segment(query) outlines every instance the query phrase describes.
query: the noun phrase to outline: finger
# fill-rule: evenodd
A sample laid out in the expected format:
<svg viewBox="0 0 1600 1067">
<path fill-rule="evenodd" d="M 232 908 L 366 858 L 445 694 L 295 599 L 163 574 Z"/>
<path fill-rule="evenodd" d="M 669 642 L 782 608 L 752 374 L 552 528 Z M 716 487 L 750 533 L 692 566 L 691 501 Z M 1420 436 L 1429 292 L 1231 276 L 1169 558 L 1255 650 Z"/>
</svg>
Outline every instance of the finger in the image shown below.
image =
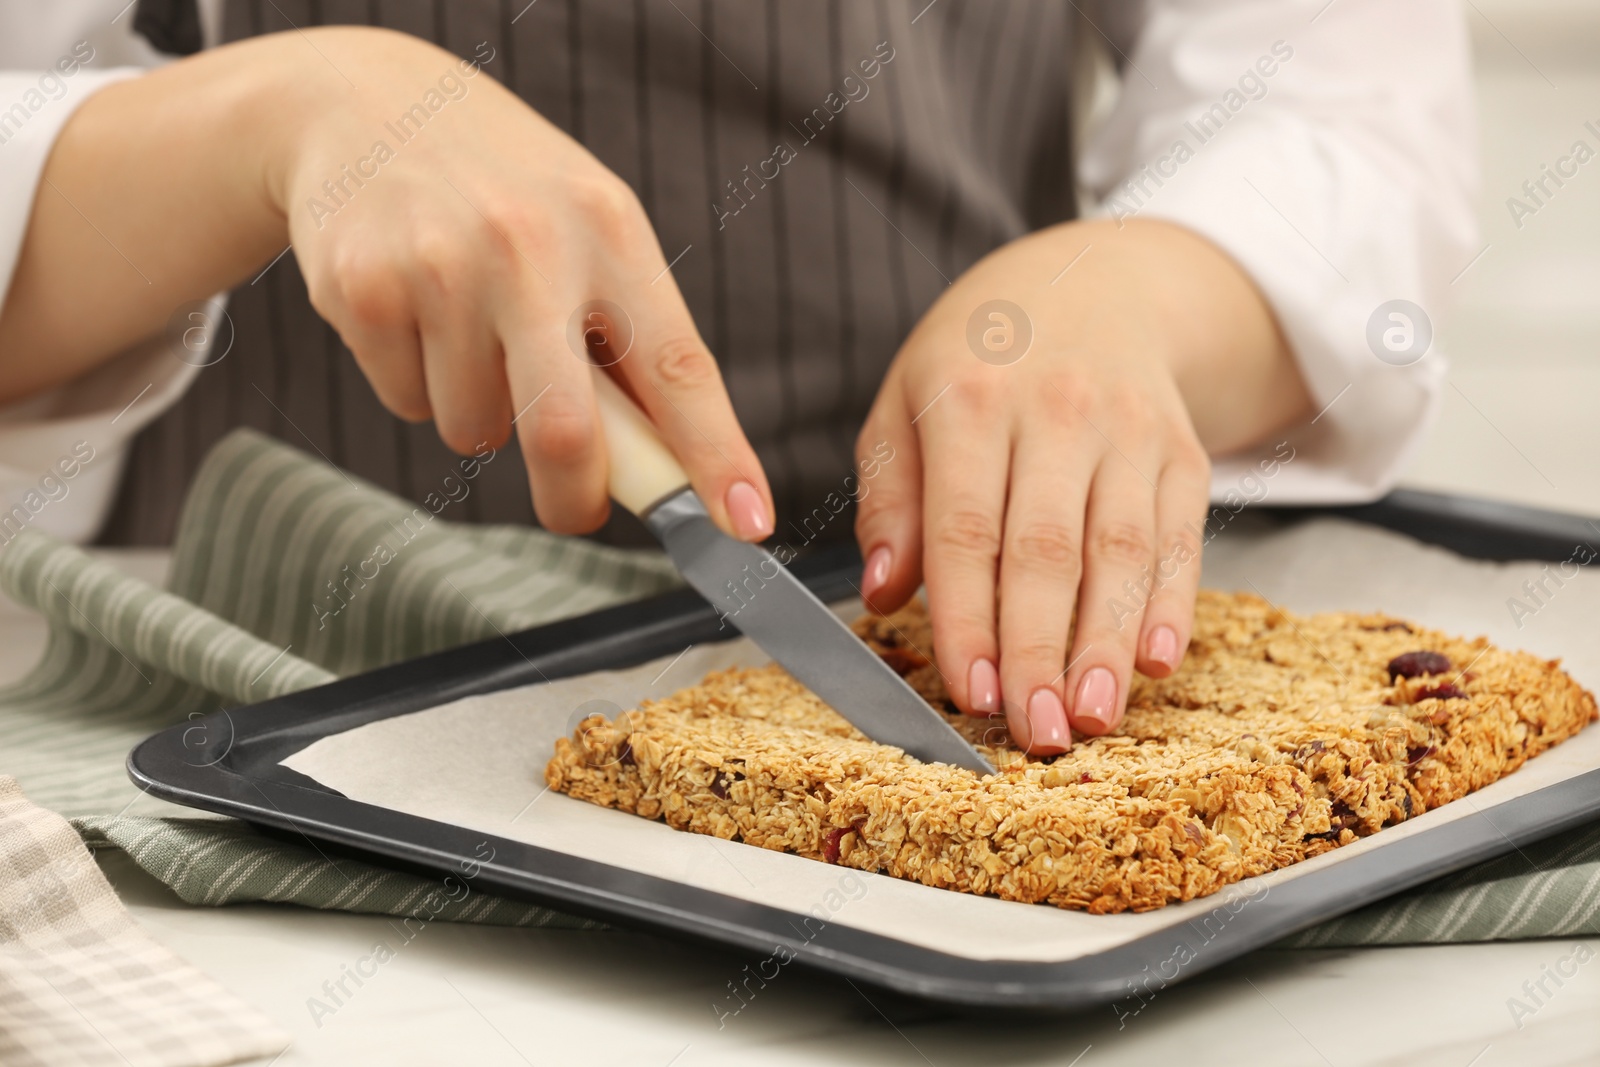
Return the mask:
<svg viewBox="0 0 1600 1067">
<path fill-rule="evenodd" d="M 883 385 L 856 443 L 857 499 L 856 533 L 864 562 L 861 591 L 867 606 L 883 615 L 905 605 L 921 582 L 922 521 L 921 464 L 917 439 L 897 377 L 892 375 Z"/>
<path fill-rule="evenodd" d="M 489 319 L 474 305 L 450 307 L 431 306 L 421 328 L 421 342 L 427 391 L 440 439 L 461 456 L 474 454 L 485 444 L 499 449 L 510 436 L 512 409 L 502 350 Z"/>
<path fill-rule="evenodd" d="M 514 411 L 513 419 L 528 472 L 536 514 L 542 526 L 556 533 L 587 533 L 599 527 L 608 517 L 607 458 L 588 364 L 573 357 L 554 317 L 537 314 L 531 300 L 521 310 L 509 311 L 499 331 Z"/>
<path fill-rule="evenodd" d="M 1085 526 L 1084 575 L 1077 607 L 1077 623 L 1066 680 L 1068 720 L 1073 728 L 1092 736 L 1107 734 L 1121 723 L 1147 596 L 1140 584 L 1152 569 L 1155 519 L 1154 489 L 1129 459 L 1113 452 L 1102 461 L 1091 486 Z"/>
<path fill-rule="evenodd" d="M 1197 442 L 1167 463 L 1156 492 L 1156 547 L 1154 595 L 1145 609 L 1135 667 L 1148 677 L 1163 678 L 1174 672 L 1181 663 L 1192 632 L 1194 608 L 1201 572 L 1202 531 L 1209 500 L 1209 462 Z"/>
<path fill-rule="evenodd" d="M 326 284 L 307 282 L 317 311 L 335 328 L 385 408 L 409 422 L 422 422 L 432 418 L 417 322 L 408 287 L 400 274 L 388 268 L 388 261 L 374 256 L 351 262 Z"/>
<path fill-rule="evenodd" d="M 1104 444 L 1088 441 L 1053 421 L 1033 424 L 1039 429 L 1023 432 L 1014 453 L 1000 569 L 999 639 L 1002 692 L 1007 693 L 1007 713 L 1012 735 L 1027 751 L 1037 754 L 1059 753 L 1072 747 L 1065 709 L 1064 670 L 1073 605 L 1077 600 L 1083 564 L 1084 519 L 1090 480 Z"/>
<path fill-rule="evenodd" d="M 923 463 L 923 564 L 938 665 L 956 706 L 971 714 L 994 714 L 1005 697 L 999 686 L 995 612 L 996 578 L 1010 449 L 1009 430 L 1000 418 L 1000 393 L 965 383 L 951 386 L 948 395 L 922 410 L 916 425 Z M 931 399 L 908 395 L 913 404 Z"/>
<path fill-rule="evenodd" d="M 414 323 L 408 318 L 404 324 L 369 326 L 348 321 L 335 325 L 345 346 L 349 349 L 380 402 L 385 408 L 404 420 L 414 423 L 426 422 L 433 417 L 433 410 L 429 400 L 421 341 Z"/>
<path fill-rule="evenodd" d="M 617 357 L 613 370 L 625 381 L 691 479 L 691 483 L 719 527 L 744 541 L 760 541 L 773 534 L 775 509 L 763 467 L 740 426 L 716 362 L 699 335 L 669 273 L 640 289 L 635 287 L 632 349 Z"/>
</svg>

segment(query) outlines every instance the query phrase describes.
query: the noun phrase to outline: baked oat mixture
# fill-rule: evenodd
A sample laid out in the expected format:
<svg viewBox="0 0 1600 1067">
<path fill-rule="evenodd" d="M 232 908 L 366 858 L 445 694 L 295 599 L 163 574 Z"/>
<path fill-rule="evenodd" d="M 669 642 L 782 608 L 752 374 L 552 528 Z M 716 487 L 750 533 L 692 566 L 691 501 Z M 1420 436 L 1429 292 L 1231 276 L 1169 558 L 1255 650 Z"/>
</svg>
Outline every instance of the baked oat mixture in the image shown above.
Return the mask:
<svg viewBox="0 0 1600 1067">
<path fill-rule="evenodd" d="M 594 715 L 558 743 L 544 776 L 554 790 L 688 830 L 955 890 L 1102 913 L 1147 910 L 1213 893 L 1229 883 L 1298 862 L 1393 825 L 1493 782 L 1596 718 L 1596 700 L 1552 661 L 1425 629 L 1383 615 L 1292 616 L 1251 595 L 1201 592 L 1189 656 L 1178 674 L 1159 682 L 1135 676 L 1126 719 L 1116 735 L 1079 740 L 1061 757 L 1030 758 L 1011 747 L 1002 721 L 955 713 L 936 668 L 922 652 L 932 648 L 929 620 L 919 601 L 887 619 L 864 617 L 855 630 L 1001 769 L 992 777 L 917 760 L 868 739 L 776 666 L 713 672 L 699 685 L 608 720 Z"/>
</svg>

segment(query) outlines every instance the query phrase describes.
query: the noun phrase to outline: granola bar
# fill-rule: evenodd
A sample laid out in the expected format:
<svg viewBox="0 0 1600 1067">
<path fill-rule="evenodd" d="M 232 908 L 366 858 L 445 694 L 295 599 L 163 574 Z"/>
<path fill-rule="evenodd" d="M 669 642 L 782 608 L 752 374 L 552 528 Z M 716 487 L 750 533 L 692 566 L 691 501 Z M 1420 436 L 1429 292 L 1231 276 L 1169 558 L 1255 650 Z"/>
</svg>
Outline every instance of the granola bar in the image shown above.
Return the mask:
<svg viewBox="0 0 1600 1067">
<path fill-rule="evenodd" d="M 1069 752 L 1055 758 L 1029 758 L 1012 746 L 1001 720 L 958 714 L 932 661 L 930 623 L 919 601 L 890 617 L 859 619 L 856 632 L 1000 769 L 992 776 L 920 761 L 868 739 L 777 666 L 712 672 L 700 684 L 609 719 L 593 715 L 559 743 L 544 775 L 554 790 L 688 830 L 948 889 L 1099 913 L 1147 910 L 1213 893 L 1225 885 L 1318 855 L 1482 788 L 1597 718 L 1595 698 L 1550 660 L 1428 630 L 1388 616 L 1339 613 L 1298 618 L 1253 595 L 1203 591 L 1198 602 L 1194 635 L 1183 669 L 1165 680 L 1135 679 L 1125 721 L 1115 735 L 1077 740 Z"/>
</svg>

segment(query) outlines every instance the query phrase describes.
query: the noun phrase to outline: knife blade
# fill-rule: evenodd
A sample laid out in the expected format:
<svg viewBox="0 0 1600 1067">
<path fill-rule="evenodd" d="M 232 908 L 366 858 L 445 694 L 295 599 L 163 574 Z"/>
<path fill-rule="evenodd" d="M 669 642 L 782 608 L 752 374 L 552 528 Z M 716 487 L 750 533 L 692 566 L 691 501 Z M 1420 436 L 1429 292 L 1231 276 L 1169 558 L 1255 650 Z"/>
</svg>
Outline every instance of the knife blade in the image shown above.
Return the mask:
<svg viewBox="0 0 1600 1067">
<path fill-rule="evenodd" d="M 994 767 L 768 550 L 733 538 L 718 529 L 688 483 L 687 477 L 646 417 L 606 374 L 595 372 L 596 394 L 609 453 L 611 496 L 645 522 L 689 585 L 808 689 L 874 741 L 898 747 L 923 762 L 942 762 L 984 774 L 994 774 Z"/>
</svg>

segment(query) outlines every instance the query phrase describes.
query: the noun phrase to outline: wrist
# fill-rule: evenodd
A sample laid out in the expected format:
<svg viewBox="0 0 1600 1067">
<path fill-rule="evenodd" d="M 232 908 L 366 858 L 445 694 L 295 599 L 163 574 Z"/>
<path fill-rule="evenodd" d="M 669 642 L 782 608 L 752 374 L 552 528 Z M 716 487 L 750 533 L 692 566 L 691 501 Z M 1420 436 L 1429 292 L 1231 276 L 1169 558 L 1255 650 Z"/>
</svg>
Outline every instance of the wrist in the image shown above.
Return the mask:
<svg viewBox="0 0 1600 1067">
<path fill-rule="evenodd" d="M 1297 364 L 1270 306 L 1251 278 L 1223 249 L 1192 230 L 1165 221 L 1088 219 L 1042 231 L 1058 243 L 1053 253 L 1063 263 L 1081 256 L 1055 287 L 1069 286 L 1086 325 L 1100 319 L 1120 334 L 1125 352 L 1130 338 L 1143 355 L 1168 369 L 1203 443 L 1216 455 L 1247 447 L 1309 413 L 1310 399 Z"/>
</svg>

